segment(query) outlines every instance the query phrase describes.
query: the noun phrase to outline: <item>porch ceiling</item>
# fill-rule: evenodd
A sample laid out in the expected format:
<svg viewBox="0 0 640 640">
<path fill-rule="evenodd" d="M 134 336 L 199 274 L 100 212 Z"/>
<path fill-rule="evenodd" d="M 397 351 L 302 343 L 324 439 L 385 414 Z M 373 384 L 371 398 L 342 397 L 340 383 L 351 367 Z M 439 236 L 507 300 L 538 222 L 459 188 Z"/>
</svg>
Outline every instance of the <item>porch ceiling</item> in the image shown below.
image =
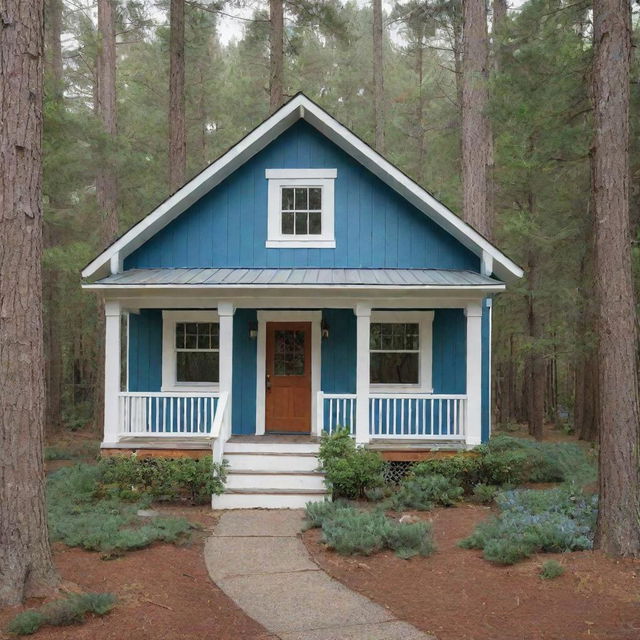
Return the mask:
<svg viewBox="0 0 640 640">
<path fill-rule="evenodd" d="M 135 269 L 112 275 L 91 284 L 85 284 L 85 288 L 114 289 L 134 287 L 148 289 L 235 288 L 263 288 L 272 289 L 295 288 L 338 288 L 447 289 L 489 291 L 499 291 L 505 288 L 504 282 L 472 271 L 424 269 L 334 269 L 300 268 L 273 269 L 265 268 L 237 268 L 233 269 L 213 268 L 156 268 L 152 269 Z"/>
</svg>

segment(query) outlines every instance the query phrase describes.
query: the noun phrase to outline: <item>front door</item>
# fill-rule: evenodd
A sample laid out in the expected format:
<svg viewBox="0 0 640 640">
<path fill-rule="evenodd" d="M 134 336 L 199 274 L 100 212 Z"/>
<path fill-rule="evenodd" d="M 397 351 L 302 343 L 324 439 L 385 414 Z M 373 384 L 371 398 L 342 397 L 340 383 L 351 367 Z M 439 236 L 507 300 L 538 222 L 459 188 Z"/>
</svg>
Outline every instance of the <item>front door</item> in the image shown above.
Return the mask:
<svg viewBox="0 0 640 640">
<path fill-rule="evenodd" d="M 311 322 L 267 322 L 266 327 L 266 391 L 265 430 L 272 432 L 297 433 L 309 433 L 311 426 Z"/>
</svg>

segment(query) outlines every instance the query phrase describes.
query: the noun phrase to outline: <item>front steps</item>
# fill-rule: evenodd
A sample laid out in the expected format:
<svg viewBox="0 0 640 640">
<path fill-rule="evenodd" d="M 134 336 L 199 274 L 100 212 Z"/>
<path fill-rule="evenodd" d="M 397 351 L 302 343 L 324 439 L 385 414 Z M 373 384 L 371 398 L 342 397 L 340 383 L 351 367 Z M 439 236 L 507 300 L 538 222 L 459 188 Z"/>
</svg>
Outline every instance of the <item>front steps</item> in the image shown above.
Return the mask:
<svg viewBox="0 0 640 640">
<path fill-rule="evenodd" d="M 212 505 L 213 509 L 285 508 L 302 509 L 308 501 L 324 501 L 328 496 L 324 484 L 324 475 L 318 469 L 318 443 L 265 436 L 259 439 L 250 439 L 232 438 L 225 444 L 224 457 L 229 463 L 225 494 L 212 497 Z"/>
</svg>

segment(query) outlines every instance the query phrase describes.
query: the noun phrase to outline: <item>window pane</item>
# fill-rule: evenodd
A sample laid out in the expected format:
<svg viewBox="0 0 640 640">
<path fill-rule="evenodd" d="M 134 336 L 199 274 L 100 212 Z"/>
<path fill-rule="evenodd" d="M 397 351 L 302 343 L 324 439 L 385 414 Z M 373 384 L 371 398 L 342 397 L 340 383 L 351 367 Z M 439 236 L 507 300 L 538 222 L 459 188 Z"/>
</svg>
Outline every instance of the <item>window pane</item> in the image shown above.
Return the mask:
<svg viewBox="0 0 640 640">
<path fill-rule="evenodd" d="M 185 348 L 190 349 L 196 349 L 198 348 L 197 339 L 197 335 L 195 334 L 187 334 L 185 338 Z"/>
<path fill-rule="evenodd" d="M 294 234 L 294 213 L 282 213 L 282 234 Z"/>
<path fill-rule="evenodd" d="M 275 345 L 274 364 L 274 374 L 291 376 L 304 375 L 305 369 L 305 332 L 293 330 L 276 330 L 274 338 Z"/>
<path fill-rule="evenodd" d="M 175 344 L 176 348 L 184 348 L 185 327 L 184 323 L 176 323 L 176 342 Z"/>
<path fill-rule="evenodd" d="M 419 384 L 419 357 L 418 353 L 374 353 L 370 353 L 370 382 L 376 384 Z"/>
<path fill-rule="evenodd" d="M 371 323 L 370 328 L 370 349 L 378 350 L 381 349 L 381 329 L 382 325 L 379 323 Z"/>
<path fill-rule="evenodd" d="M 290 210 L 294 209 L 294 188 L 282 188 L 282 210 Z"/>
<path fill-rule="evenodd" d="M 308 188 L 295 188 L 295 210 L 304 210 L 308 209 Z"/>
<path fill-rule="evenodd" d="M 211 348 L 215 349 L 219 349 L 219 323 L 211 323 Z"/>
<path fill-rule="evenodd" d="M 313 211 L 309 213 L 309 234 L 321 234 L 321 212 L 317 211 Z"/>
<path fill-rule="evenodd" d="M 309 209 L 314 210 L 321 210 L 321 192 L 322 192 L 321 188 L 309 188 Z"/>
<path fill-rule="evenodd" d="M 177 352 L 177 365 L 176 380 L 179 382 L 219 382 L 219 356 L 218 352 Z"/>
<path fill-rule="evenodd" d="M 295 212 L 295 235 L 308 235 L 307 220 L 308 212 Z"/>
<path fill-rule="evenodd" d="M 208 334 L 199 334 L 198 337 L 197 348 L 200 349 L 205 349 L 205 350 L 210 348 L 210 339 Z"/>
</svg>

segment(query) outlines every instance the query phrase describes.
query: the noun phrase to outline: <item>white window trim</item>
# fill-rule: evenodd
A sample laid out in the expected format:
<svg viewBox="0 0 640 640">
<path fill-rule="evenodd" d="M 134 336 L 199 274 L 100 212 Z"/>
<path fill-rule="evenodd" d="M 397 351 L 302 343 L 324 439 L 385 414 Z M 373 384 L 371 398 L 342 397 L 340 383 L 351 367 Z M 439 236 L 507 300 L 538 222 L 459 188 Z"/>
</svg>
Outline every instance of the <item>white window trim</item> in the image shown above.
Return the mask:
<svg viewBox="0 0 640 640">
<path fill-rule="evenodd" d="M 372 311 L 370 323 L 419 323 L 419 384 L 376 384 L 370 383 L 370 392 L 421 393 L 433 393 L 432 380 L 432 328 L 434 315 L 434 311 Z"/>
<path fill-rule="evenodd" d="M 265 174 L 268 181 L 268 230 L 266 248 L 336 248 L 334 216 L 335 212 L 335 195 L 334 182 L 337 176 L 337 169 L 266 169 Z M 320 187 L 322 191 L 321 223 L 322 233 L 317 235 L 295 236 L 281 233 L 281 189 L 288 186 L 295 187 Z"/>
<path fill-rule="evenodd" d="M 177 360 L 175 344 L 175 338 L 176 324 L 180 322 L 212 322 L 219 323 L 219 317 L 217 312 L 212 310 L 200 311 L 171 311 L 163 310 L 162 374 L 161 392 L 215 392 L 219 390 L 219 383 L 204 382 L 200 383 L 190 382 L 180 382 L 176 381 L 177 369 Z"/>
<path fill-rule="evenodd" d="M 256 389 L 256 435 L 265 435 L 266 396 L 264 383 L 266 374 L 266 322 L 312 322 L 311 341 L 311 434 L 317 433 L 316 417 L 317 413 L 317 398 L 320 390 L 321 368 L 321 332 L 322 310 L 313 311 L 295 310 L 272 311 L 258 310 L 257 314 L 258 326 L 257 346 Z"/>
</svg>

